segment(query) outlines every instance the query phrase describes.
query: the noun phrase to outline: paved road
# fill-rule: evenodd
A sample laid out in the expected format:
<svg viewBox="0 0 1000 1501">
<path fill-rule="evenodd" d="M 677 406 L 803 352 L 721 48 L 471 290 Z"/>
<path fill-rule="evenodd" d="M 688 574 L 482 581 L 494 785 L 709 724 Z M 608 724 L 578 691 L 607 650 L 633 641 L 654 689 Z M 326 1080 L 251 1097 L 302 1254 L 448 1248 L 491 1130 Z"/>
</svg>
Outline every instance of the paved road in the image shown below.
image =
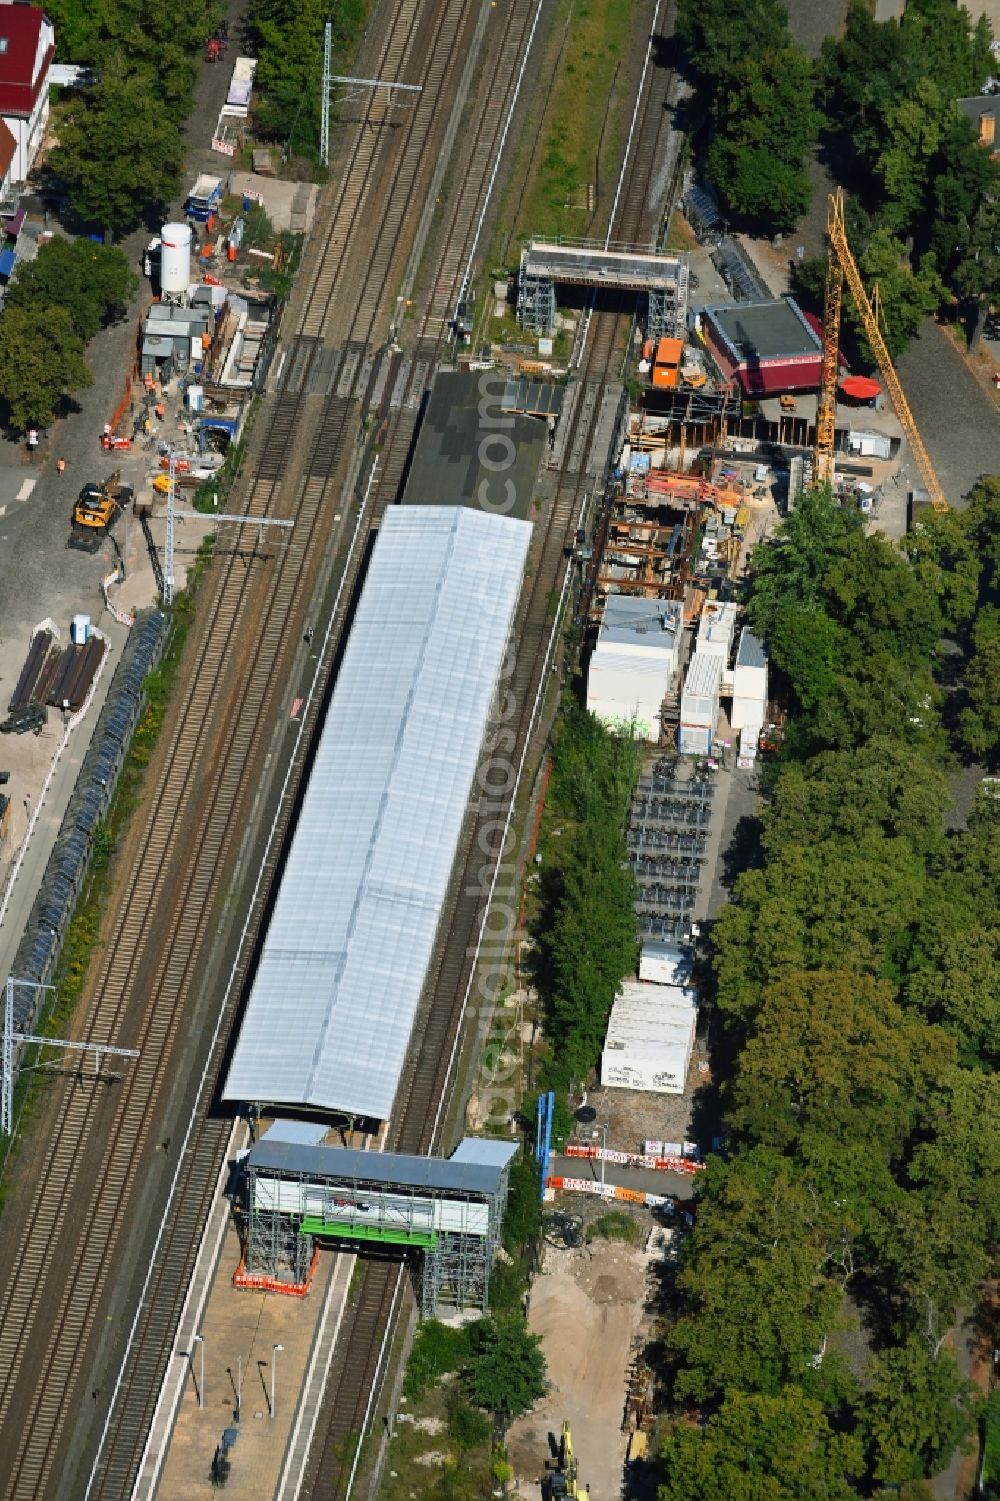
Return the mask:
<svg viewBox="0 0 1000 1501">
<path fill-rule="evenodd" d="M 1000 473 L 1000 409 L 990 394 L 981 387 L 950 340 L 932 320 L 927 320 L 909 349 L 897 361 L 897 371 L 918 426 L 949 502 L 959 505 L 982 473 Z M 910 476 L 919 483 L 913 464 Z"/>
<path fill-rule="evenodd" d="M 641 1169 L 634 1169 L 611 1163 L 605 1163 L 604 1183 L 653 1194 L 668 1195 L 685 1200 L 693 1198 L 696 1175 Z M 599 1182 L 601 1178 L 601 1164 L 592 1160 L 554 1155 L 550 1158 L 549 1171 L 550 1176 L 571 1177 Z"/>
<path fill-rule="evenodd" d="M 14 684 L 30 628 L 48 614 L 62 624 L 78 609 L 99 616 L 101 605 L 99 582 L 108 569 L 109 547 L 102 556 L 89 557 L 68 549 L 70 500 L 86 481 L 105 475 L 115 467 L 99 449 L 98 436 L 120 399 L 135 350 L 136 325 L 141 307 L 150 299 L 149 285 L 142 279 L 138 295 L 123 322 L 101 333 L 88 348 L 87 357 L 95 384 L 78 396 L 79 409 L 55 424 L 35 465 L 29 467 L 23 442 L 0 437 L 0 647 L 0 696 Z M 233 45 L 225 65 L 202 65 L 196 104 L 185 131 L 187 154 L 185 174 L 212 164 L 221 172 L 226 169 L 223 157 L 205 157 L 219 110 L 224 101 L 236 49 Z M 121 244 L 135 265 L 150 233 L 141 229 Z M 230 0 L 226 9 L 233 36 L 244 0 Z M 55 458 L 64 456 L 68 465 L 61 481 L 55 474 Z M 133 470 L 143 470 L 142 456 L 119 467 Z M 172 211 L 175 217 L 182 205 L 178 200 Z M 27 487 L 31 494 L 18 500 Z"/>
</svg>

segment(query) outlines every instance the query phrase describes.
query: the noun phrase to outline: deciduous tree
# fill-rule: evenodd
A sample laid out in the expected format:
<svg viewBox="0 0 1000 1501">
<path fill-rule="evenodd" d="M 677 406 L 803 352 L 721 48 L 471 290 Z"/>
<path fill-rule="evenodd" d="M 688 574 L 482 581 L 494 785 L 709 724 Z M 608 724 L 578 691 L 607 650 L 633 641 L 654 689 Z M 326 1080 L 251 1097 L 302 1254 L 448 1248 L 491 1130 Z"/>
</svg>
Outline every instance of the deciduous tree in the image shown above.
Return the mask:
<svg viewBox="0 0 1000 1501">
<path fill-rule="evenodd" d="M 933 1353 L 922 1340 L 914 1337 L 898 1348 L 888 1350 L 873 1362 L 870 1389 L 864 1404 L 864 1419 L 869 1433 L 875 1477 L 881 1481 L 902 1482 L 942 1469 L 972 1426 L 977 1406 L 972 1384 L 961 1377 L 953 1355 L 944 1347 Z"/>
<path fill-rule="evenodd" d="M 139 223 L 152 210 L 166 206 L 177 190 L 183 152 L 179 128 L 161 106 L 151 80 L 140 74 L 129 74 L 121 55 L 110 60 L 99 84 L 69 107 L 61 125 L 60 143 L 50 157 L 51 170 L 65 182 L 73 208 L 85 222 L 99 226 L 107 233 L 119 233 Z"/>
<path fill-rule="evenodd" d="M 862 1448 L 856 1437 L 833 1430 L 820 1404 L 798 1388 L 790 1385 L 775 1395 L 747 1394 L 737 1390 L 727 1392 L 720 1406 L 702 1428 L 679 1423 L 662 1444 L 660 1501 L 705 1501 L 709 1497 L 725 1497 L 727 1501 L 851 1501 L 858 1494 L 853 1483 L 863 1472 Z"/>
<path fill-rule="evenodd" d="M 808 209 L 812 189 L 804 164 L 815 143 L 820 117 L 812 106 L 813 82 L 810 60 L 800 47 L 788 45 L 778 49 L 752 53 L 742 62 L 716 108 L 716 134 L 708 153 L 709 174 L 735 212 L 770 226 L 787 229 Z"/>
<path fill-rule="evenodd" d="M 63 308 L 48 308 L 42 316 L 24 308 L 12 307 L 0 319 L 0 400 L 5 404 L 7 421 L 12 428 L 23 431 L 34 425 L 47 425 L 52 419 L 65 395 L 92 384 L 92 375 L 85 361 L 83 344 L 73 327 L 69 313 Z"/>
<path fill-rule="evenodd" d="M 834 1220 L 788 1159 L 759 1147 L 726 1164 L 712 1158 L 700 1196 L 696 1223 L 685 1248 L 678 1283 L 682 1312 L 663 1332 L 668 1355 L 675 1367 L 673 1391 L 680 1401 L 706 1402 L 733 1388 L 777 1395 L 786 1382 L 804 1378 L 834 1321 L 841 1294 L 830 1258 L 830 1243 L 836 1236 Z"/>
<path fill-rule="evenodd" d="M 788 973 L 767 988 L 750 1037 L 742 1051 L 732 1094 L 731 1122 L 750 1141 L 791 1151 L 804 1132 L 823 1133 L 845 1148 L 856 1136 L 873 1141 L 891 1162 L 901 1152 L 928 1097 L 930 1080 L 954 1059 L 954 1043 L 916 1018 L 908 1018 L 893 998 L 892 987 L 884 981 L 843 969 Z"/>
<path fill-rule="evenodd" d="M 959 291 L 976 309 L 970 340 L 970 348 L 974 351 L 978 348 L 986 313 L 991 305 L 1000 301 L 1000 187 L 996 187 L 993 197 L 984 198 L 973 217 L 962 249 L 963 253 L 955 278 Z"/>
<path fill-rule="evenodd" d="M 530 1409 L 546 1390 L 545 1363 L 540 1337 L 530 1332 L 521 1316 L 511 1315 L 501 1319 L 484 1321 L 473 1328 L 472 1351 L 465 1372 L 465 1386 L 472 1401 L 491 1412 L 505 1424 Z"/>
<path fill-rule="evenodd" d="M 992 759 L 1000 746 L 1000 611 L 994 606 L 986 606 L 978 613 L 972 632 L 973 651 L 964 673 L 964 685 L 967 702 L 960 715 L 961 735 L 967 749 L 975 757 Z"/>
<path fill-rule="evenodd" d="M 890 356 L 894 358 L 904 351 L 922 323 L 942 302 L 944 290 L 933 255 L 925 255 L 915 269 L 906 264 L 904 245 L 886 229 L 877 229 L 859 259 L 861 275 L 870 294 L 874 286 L 878 284 L 882 334 Z M 872 366 L 877 362 L 867 342 L 862 321 L 852 301 L 846 299 L 848 314 L 854 324 L 859 343 Z"/>
<path fill-rule="evenodd" d="M 818 844 L 835 837 L 857 842 L 875 830 L 888 839 L 903 838 L 911 849 L 924 854 L 940 852 L 944 844 L 942 820 L 952 798 L 945 773 L 914 748 L 901 743 L 897 738 L 883 735 L 852 752 L 823 752 L 800 764 L 792 763 L 783 768 L 763 817 L 763 843 L 766 850 L 777 856 L 788 846 Z"/>
<path fill-rule="evenodd" d="M 885 955 L 901 940 L 918 909 L 925 879 L 922 861 L 902 839 L 886 839 L 872 829 L 858 842 L 833 837 L 804 847 L 791 844 L 769 859 L 764 870 L 748 870 L 737 882 L 735 903 L 722 911 L 713 931 L 719 1007 L 741 1030 L 755 1020 L 766 987 L 794 971 L 845 968 L 858 975 L 880 973 Z"/>
<path fill-rule="evenodd" d="M 714 98 L 723 93 L 733 84 L 747 57 L 768 49 L 780 49 L 788 39 L 788 13 L 781 0 L 745 0 L 738 8 L 724 0 L 679 0 L 676 32 L 687 45 L 692 62 Z"/>
<path fill-rule="evenodd" d="M 93 338 L 106 321 L 124 311 L 139 285 L 123 252 L 115 247 L 98 245 L 86 239 L 71 241 L 58 235 L 41 247 L 36 258 L 20 265 L 7 294 L 7 306 L 32 309 L 41 317 L 46 307 L 62 306 L 69 312 L 76 333 L 86 342 Z"/>
</svg>

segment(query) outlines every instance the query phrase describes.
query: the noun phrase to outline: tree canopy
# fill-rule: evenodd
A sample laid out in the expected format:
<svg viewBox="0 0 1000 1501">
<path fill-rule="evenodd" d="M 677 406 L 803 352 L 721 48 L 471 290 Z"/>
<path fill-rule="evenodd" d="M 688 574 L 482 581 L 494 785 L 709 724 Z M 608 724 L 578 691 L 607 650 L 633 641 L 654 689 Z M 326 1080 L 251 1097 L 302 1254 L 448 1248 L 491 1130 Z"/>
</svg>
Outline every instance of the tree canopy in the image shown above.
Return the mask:
<svg viewBox="0 0 1000 1501">
<path fill-rule="evenodd" d="M 179 188 L 183 149 L 179 124 L 166 113 L 149 79 L 140 73 L 129 73 L 123 65 L 108 70 L 99 83 L 70 105 L 61 125 L 60 141 L 50 158 L 51 170 L 67 182 L 72 207 L 84 222 L 99 225 L 106 233 L 118 233 L 139 223 L 149 211 L 164 208 Z"/>
<path fill-rule="evenodd" d="M 666 1330 L 665 1343 L 675 1370 L 673 1388 L 677 1400 L 709 1401 L 731 1388 L 777 1395 L 785 1383 L 804 1378 L 819 1350 L 841 1299 L 838 1282 L 829 1264 L 829 1241 L 835 1234 L 833 1223 L 793 1165 L 768 1149 L 757 1148 L 727 1164 L 712 1160 L 700 1194 L 698 1217 L 685 1247 L 678 1283 L 685 1312 Z"/>
<path fill-rule="evenodd" d="M 864 1403 L 864 1418 L 873 1455 L 873 1467 L 877 1480 L 899 1483 L 942 1469 L 955 1449 L 971 1430 L 976 1410 L 974 1385 L 960 1376 L 953 1354 L 945 1348 L 932 1355 L 921 1340 L 912 1338 L 902 1346 L 887 1351 L 873 1364 L 871 1384 Z"/>
<path fill-rule="evenodd" d="M 502 1318 L 483 1321 L 472 1328 L 472 1349 L 465 1371 L 465 1386 L 471 1400 L 492 1413 L 506 1424 L 530 1409 L 546 1390 L 545 1363 L 539 1336 L 530 1333 L 521 1314 L 512 1314 Z"/>
<path fill-rule="evenodd" d="M 766 226 L 791 227 L 809 207 L 812 189 L 804 164 L 815 143 L 819 117 L 812 105 L 813 80 L 810 60 L 799 46 L 788 45 L 748 56 L 734 71 L 732 79 L 718 102 L 714 117 L 716 133 L 708 152 L 709 177 L 736 213 Z"/>
<path fill-rule="evenodd" d="M 98 245 L 86 239 L 71 241 L 57 235 L 41 246 L 35 259 L 19 266 L 7 293 L 6 306 L 31 309 L 41 318 L 48 307 L 61 306 L 69 313 L 76 333 L 85 343 L 93 338 L 106 322 L 124 312 L 139 285 L 123 252 L 115 247 Z"/>
<path fill-rule="evenodd" d="M 830 131 L 836 136 L 847 176 L 867 212 L 868 231 L 852 244 L 869 285 L 877 279 L 884 306 L 887 341 L 893 354 L 905 347 L 921 318 L 944 299 L 946 283 L 975 306 L 974 337 L 978 336 L 983 308 L 1000 286 L 993 230 L 1000 179 L 1000 163 L 980 148 L 970 124 L 958 115 L 956 99 L 977 93 L 995 67 L 990 50 L 991 34 L 985 16 L 976 22 L 953 0 L 910 0 L 900 22 L 876 22 L 865 0 L 851 0 L 843 36 L 825 42 L 819 70 L 819 98 Z M 912 242 L 913 254 L 904 261 L 903 242 Z"/>
<path fill-rule="evenodd" d="M 685 44 L 696 87 L 699 114 L 708 149 L 708 175 L 733 212 L 762 228 L 790 228 L 808 207 L 812 192 L 805 165 L 815 145 L 820 117 L 813 104 L 815 82 L 811 61 L 789 32 L 785 7 L 776 0 L 757 0 L 735 7 L 718 0 L 680 0 L 676 30 Z"/>
<path fill-rule="evenodd" d="M 198 52 L 222 14 L 217 0 L 164 0 L 154 8 L 135 0 L 98 0 L 86 8 L 71 0 L 57 0 L 54 17 L 61 56 L 68 56 L 67 38 L 73 42 L 72 62 L 98 64 L 99 80 L 71 100 L 60 122 L 59 143 L 46 164 L 64 184 L 73 210 L 85 222 L 113 236 L 135 227 L 168 204 L 178 191 L 183 155 L 181 127 L 192 106 Z M 61 21 L 68 22 L 68 32 L 60 34 Z"/>
<path fill-rule="evenodd" d="M 661 1453 L 663 1480 L 659 1491 L 660 1501 L 702 1501 L 711 1496 L 727 1497 L 727 1501 L 849 1501 L 858 1494 L 852 1482 L 863 1473 L 863 1453 L 858 1438 L 834 1431 L 820 1403 L 791 1385 L 774 1396 L 730 1391 L 702 1429 L 679 1424 L 664 1442 Z"/>
<path fill-rule="evenodd" d="M 615 735 L 574 702 L 566 704 L 556 730 L 552 772 L 542 837 L 542 900 L 534 925 L 538 938 L 536 977 L 545 1012 L 547 1040 L 551 1051 L 547 1074 L 556 1083 L 585 1077 L 599 1056 L 610 1010 L 622 976 L 635 966 L 637 948 L 634 913 L 634 881 L 628 861 L 624 833 L 631 791 L 638 773 L 637 746 L 627 735 Z"/>
<path fill-rule="evenodd" d="M 0 319 L 0 400 L 6 408 L 7 421 L 14 430 L 24 431 L 34 425 L 44 426 L 49 424 L 66 396 L 91 384 L 93 377 L 85 361 L 83 342 L 75 331 L 69 311 L 62 307 L 49 307 L 41 319 L 32 309 L 11 306 Z"/>
<path fill-rule="evenodd" d="M 255 114 L 255 127 L 265 135 L 287 144 L 292 151 L 308 152 L 318 150 L 320 125 L 323 36 L 326 21 L 332 21 L 332 46 L 335 65 L 338 58 L 345 58 L 364 22 L 367 11 L 366 0 L 343 0 L 333 8 L 324 0 L 255 0 L 249 15 L 259 62 L 256 80 L 264 94 Z"/>
<path fill-rule="evenodd" d="M 679 1421 L 664 1445 L 661 1501 L 704 1494 L 706 1485 L 740 1497 L 870 1495 L 879 1485 L 917 1501 L 975 1421 L 978 1399 L 958 1372 L 945 1338 L 959 1307 L 972 1307 L 989 1272 L 1000 1231 L 1000 800 L 991 781 L 980 787 L 964 825 L 956 829 L 949 750 L 995 757 L 1000 736 L 994 652 L 1000 628 L 1000 477 L 978 483 L 965 509 L 923 521 L 901 551 L 869 536 L 822 491 L 811 493 L 754 557 L 748 602 L 751 620 L 770 645 L 791 718 L 783 752 L 769 773 L 759 820 L 759 864 L 741 874 L 712 931 L 717 1031 L 713 1074 L 726 1133 L 726 1160 L 711 1158 L 698 1186 L 694 1226 L 682 1242 L 674 1303 L 662 1333 L 675 1406 L 699 1411 L 698 1423 Z M 767 1448 L 781 1449 L 785 1413 L 796 1449 L 769 1473 L 754 1436 L 780 1423 Z M 850 1447 L 830 1465 L 829 1435 Z M 935 682 L 947 672 L 947 697 Z"/>
</svg>

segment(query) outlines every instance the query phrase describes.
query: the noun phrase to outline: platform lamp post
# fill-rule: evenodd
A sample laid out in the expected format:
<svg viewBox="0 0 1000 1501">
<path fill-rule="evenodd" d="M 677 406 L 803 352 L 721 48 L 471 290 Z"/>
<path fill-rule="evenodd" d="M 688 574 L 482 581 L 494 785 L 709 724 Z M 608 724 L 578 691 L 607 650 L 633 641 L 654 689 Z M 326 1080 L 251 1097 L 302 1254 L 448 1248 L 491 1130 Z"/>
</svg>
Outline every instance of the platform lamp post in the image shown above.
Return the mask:
<svg viewBox="0 0 1000 1501">
<path fill-rule="evenodd" d="M 199 1370 L 198 1393 L 198 1405 L 200 1409 L 204 1409 L 204 1383 L 205 1361 L 204 1352 L 205 1346 L 204 1337 L 199 1334 L 193 1334 L 192 1339 L 199 1347 Z"/>
<path fill-rule="evenodd" d="M 272 1347 L 271 1380 L 271 1418 L 274 1419 L 276 1415 L 276 1370 L 277 1354 L 282 1351 L 284 1347 L 281 1343 L 275 1343 Z"/>
</svg>

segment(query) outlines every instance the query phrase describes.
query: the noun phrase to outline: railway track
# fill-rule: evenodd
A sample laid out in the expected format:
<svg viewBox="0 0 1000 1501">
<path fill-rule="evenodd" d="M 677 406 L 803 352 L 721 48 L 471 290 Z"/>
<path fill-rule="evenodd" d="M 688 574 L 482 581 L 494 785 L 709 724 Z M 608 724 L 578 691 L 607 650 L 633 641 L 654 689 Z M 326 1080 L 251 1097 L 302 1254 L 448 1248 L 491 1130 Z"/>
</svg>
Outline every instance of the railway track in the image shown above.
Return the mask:
<svg viewBox="0 0 1000 1501">
<path fill-rule="evenodd" d="M 434 9 L 412 0 L 397 13 L 387 43 L 373 56 L 370 71 L 381 77 L 413 75 L 413 56 L 423 57 L 421 105 L 401 151 L 386 150 L 385 107 L 373 100 L 353 140 L 325 239 L 314 243 L 288 321 L 282 389 L 265 410 L 240 504 L 249 514 L 292 514 L 296 526 L 286 547 L 261 568 L 253 531 L 238 536 L 239 558 L 213 568 L 182 695 L 157 758 L 158 773 L 148 822 L 130 841 L 131 888 L 104 939 L 99 975 L 78 1035 L 138 1047 L 142 1055 L 114 1092 L 67 1087 L 57 1089 L 57 1117 L 0 1294 L 0 1487 L 9 1498 L 83 1493 L 66 1450 L 68 1421 L 81 1400 L 81 1383 L 128 1234 L 140 1248 L 151 1239 L 128 1223 L 124 1207 L 137 1204 L 142 1178 L 156 1174 L 157 1124 L 190 1028 L 213 1018 L 198 1015 L 196 1001 L 221 878 L 234 864 L 255 767 L 262 766 L 290 673 L 300 614 L 331 531 L 329 516 L 357 440 L 360 402 L 378 357 L 370 343 L 402 245 L 404 226 L 466 24 L 458 0 Z M 129 1348 L 87 1494 L 119 1497 L 130 1490 L 230 1127 L 205 1115 L 230 1018 L 223 1014 L 200 1088 L 197 1126 L 177 1167 L 172 1211 Z M 365 206 L 378 232 L 354 299 L 344 295 Z M 386 186 L 397 209 L 371 216 L 371 197 Z M 421 51 L 418 40 L 430 32 L 435 44 Z M 331 346 L 331 334 L 356 336 Z"/>
<path fill-rule="evenodd" d="M 384 150 L 388 108 L 373 100 L 354 138 L 324 240 L 312 242 L 289 319 L 280 390 L 264 415 L 241 505 L 253 514 L 292 513 L 297 524 L 285 551 L 263 568 L 245 563 L 255 555 L 255 532 L 239 560 L 213 570 L 187 688 L 160 753 L 153 816 L 129 853 L 135 882 L 106 939 L 98 986 L 79 1035 L 141 1047 L 141 1059 L 114 1094 L 60 1089 L 60 1121 L 38 1179 L 24 1237 L 0 1301 L 0 1481 L 11 1498 L 77 1493 L 66 1460 L 66 1429 L 127 1228 L 121 1217 L 154 1159 L 157 1118 L 192 1015 L 220 876 L 233 866 L 254 769 L 263 762 L 294 655 L 295 623 L 330 533 L 328 501 L 339 494 L 357 434 L 357 416 L 380 356 L 371 338 L 403 249 L 407 214 L 463 34 L 462 8 L 448 3 L 436 11 L 413 0 L 398 10 L 389 40 L 372 61 L 376 76 L 414 80 L 413 57 L 424 56 L 420 102 L 401 151 Z M 222 1014 L 201 1088 L 196 1125 L 177 1169 L 173 1209 L 128 1350 L 88 1495 L 128 1495 L 230 1127 L 205 1114 L 231 1015 Z M 395 497 L 421 391 L 440 351 L 463 257 L 455 248 L 437 261 L 432 305 L 425 311 L 420 349 L 409 372 L 375 499 L 376 512 Z M 557 541 L 574 522 L 575 489 L 564 486 L 550 509 L 546 537 L 523 627 L 527 664 L 544 631 L 536 601 L 548 599 L 543 579 L 559 577 Z M 470 141 L 466 176 L 448 238 L 468 249 L 474 216 L 504 111 Z M 390 1297 L 366 1281 L 355 1317 L 353 1349 L 372 1326 L 363 1361 L 369 1397 L 378 1384 L 379 1338 L 398 1296 L 398 1274 L 389 1269 Z M 421 1151 L 429 1103 L 442 1085 L 417 1061 L 396 1145 Z M 526 6 L 508 13 L 500 46 L 507 63 L 517 56 L 515 15 L 529 14 Z M 355 232 L 377 196 L 379 232 L 373 243 Z M 448 953 L 441 960 L 435 990 L 451 990 Z M 257 670 L 247 671 L 249 639 L 253 639 Z M 45 1309 L 45 1338 L 30 1339 Z M 96 1137 L 108 1142 L 108 1152 L 93 1151 Z M 458 1026 L 454 1010 L 440 1026 Z M 336 1447 L 332 1429 L 323 1455 Z"/>
<path fill-rule="evenodd" d="M 586 471 L 592 427 L 600 409 L 600 392 L 621 377 L 623 344 L 634 322 L 632 306 L 597 308 L 591 315 L 579 378 L 586 398 L 575 403 L 564 452 L 571 457 L 543 519 L 544 534 L 536 540 L 531 585 L 521 611 L 514 672 L 508 686 L 518 709 L 512 763 L 517 766 L 533 730 L 554 628 L 551 603 L 562 587 L 566 568 L 566 544 L 572 540 L 593 476 Z M 442 920 L 439 940 L 414 1033 L 421 1040 L 402 1082 L 386 1147 L 402 1152 L 426 1152 L 446 1145 L 440 1140 L 441 1104 L 451 1083 L 457 1037 L 471 984 L 476 940 L 484 915 L 478 818 L 469 816 Z M 348 1501 L 358 1476 L 360 1447 L 371 1425 L 386 1375 L 383 1360 L 394 1316 L 409 1298 L 405 1264 L 366 1263 L 355 1307 L 347 1311 L 326 1394 L 324 1430 L 311 1455 L 308 1479 L 312 1496 Z M 637 109 L 637 125 L 623 170 L 625 190 L 610 230 L 614 239 L 637 239 L 658 229 L 654 184 L 669 125 L 667 98 L 672 75 L 655 67 L 646 71 Z M 435 327 L 448 303 L 435 283 L 425 327 Z M 491 797 L 488 819 L 494 825 L 503 812 Z M 461 266 L 461 257 L 451 255 L 437 265 Z"/>
</svg>

